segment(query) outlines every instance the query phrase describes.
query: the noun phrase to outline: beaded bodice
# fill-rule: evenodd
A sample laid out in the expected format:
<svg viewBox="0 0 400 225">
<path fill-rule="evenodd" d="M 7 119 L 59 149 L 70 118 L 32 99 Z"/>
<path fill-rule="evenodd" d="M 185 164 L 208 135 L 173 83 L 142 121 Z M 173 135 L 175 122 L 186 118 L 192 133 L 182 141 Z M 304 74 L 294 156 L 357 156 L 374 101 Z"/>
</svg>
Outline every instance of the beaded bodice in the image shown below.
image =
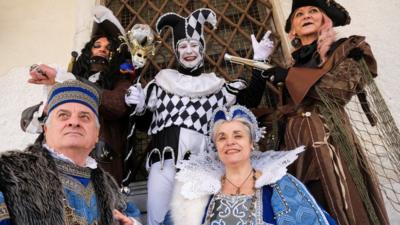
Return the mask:
<svg viewBox="0 0 400 225">
<path fill-rule="evenodd" d="M 227 195 L 220 192 L 213 196 L 210 202 L 207 213 L 206 218 L 205 225 L 221 225 L 225 224 L 234 225 L 243 225 L 247 224 L 256 225 L 263 225 L 267 224 L 263 222 L 262 213 L 262 201 L 261 203 L 262 189 L 257 189 L 254 195 Z"/>
</svg>

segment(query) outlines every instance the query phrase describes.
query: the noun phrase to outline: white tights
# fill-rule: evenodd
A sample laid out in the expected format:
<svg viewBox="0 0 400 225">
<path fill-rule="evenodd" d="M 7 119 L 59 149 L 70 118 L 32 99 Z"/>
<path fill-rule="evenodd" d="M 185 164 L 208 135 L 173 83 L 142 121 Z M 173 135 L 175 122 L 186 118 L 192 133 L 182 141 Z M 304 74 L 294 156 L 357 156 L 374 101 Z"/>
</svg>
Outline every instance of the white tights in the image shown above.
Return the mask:
<svg viewBox="0 0 400 225">
<path fill-rule="evenodd" d="M 151 165 L 150 171 L 148 179 L 148 188 L 147 211 L 148 225 L 158 225 L 163 222 L 166 215 L 170 208 L 170 204 L 174 183 L 174 179 L 176 171 L 174 163 L 172 159 L 164 161 L 163 169 L 161 166 L 161 162 L 157 162 Z"/>
</svg>

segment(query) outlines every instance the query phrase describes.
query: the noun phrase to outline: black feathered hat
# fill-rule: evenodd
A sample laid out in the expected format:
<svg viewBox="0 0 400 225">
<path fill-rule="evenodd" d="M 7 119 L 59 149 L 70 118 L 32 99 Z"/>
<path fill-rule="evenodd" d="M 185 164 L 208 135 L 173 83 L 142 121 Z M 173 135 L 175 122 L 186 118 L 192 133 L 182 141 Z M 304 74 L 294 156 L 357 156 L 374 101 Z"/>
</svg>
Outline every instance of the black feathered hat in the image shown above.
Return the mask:
<svg viewBox="0 0 400 225">
<path fill-rule="evenodd" d="M 349 24 L 351 20 L 349 14 L 344 7 L 337 3 L 333 0 L 293 0 L 291 13 L 287 19 L 285 27 L 285 32 L 289 33 L 291 28 L 292 18 L 293 14 L 298 8 L 306 6 L 314 6 L 319 8 L 325 12 L 328 17 L 332 20 L 333 24 L 333 26 L 343 26 Z"/>
<path fill-rule="evenodd" d="M 163 28 L 168 26 L 173 29 L 173 47 L 175 51 L 177 45 L 182 39 L 194 39 L 199 41 L 202 46 L 203 52 L 205 52 L 205 41 L 203 33 L 203 27 L 205 22 L 210 23 L 215 30 L 217 21 L 215 12 L 210 9 L 206 8 L 201 8 L 194 11 L 186 18 L 179 15 L 175 13 L 170 12 L 163 15 L 159 18 L 156 24 L 156 31 L 160 34 Z"/>
<path fill-rule="evenodd" d="M 95 7 L 93 11 L 94 20 L 91 37 L 100 36 L 105 36 L 114 40 L 114 41 L 119 42 L 119 36 L 125 34 L 125 30 L 124 29 L 117 18 L 115 16 L 111 10 L 103 6 L 100 5 Z"/>
</svg>

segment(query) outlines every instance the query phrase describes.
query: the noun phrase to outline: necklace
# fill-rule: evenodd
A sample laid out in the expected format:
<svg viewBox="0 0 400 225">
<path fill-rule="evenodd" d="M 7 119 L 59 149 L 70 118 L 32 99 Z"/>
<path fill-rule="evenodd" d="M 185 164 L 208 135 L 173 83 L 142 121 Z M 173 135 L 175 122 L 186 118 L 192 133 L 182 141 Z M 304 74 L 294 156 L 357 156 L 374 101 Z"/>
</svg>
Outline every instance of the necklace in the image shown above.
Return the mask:
<svg viewBox="0 0 400 225">
<path fill-rule="evenodd" d="M 235 194 L 238 195 L 240 194 L 240 190 L 241 188 L 248 179 L 249 178 L 251 174 L 253 174 L 253 178 L 255 182 L 256 179 L 254 179 L 255 177 L 255 172 L 254 168 L 253 168 L 245 179 L 239 186 L 234 184 L 234 183 L 227 178 L 225 174 L 224 177 L 223 175 L 222 182 L 224 186 L 227 180 L 232 186 L 234 186 L 236 189 Z"/>
<path fill-rule="evenodd" d="M 251 174 L 253 174 L 252 179 L 253 177 L 253 194 L 251 198 L 251 203 L 249 208 L 248 215 L 246 221 L 246 225 L 251 225 L 252 223 L 252 213 L 255 212 L 256 203 L 257 199 L 255 186 L 256 178 L 256 174 L 254 168 L 253 168 L 249 174 L 239 187 L 237 186 L 227 179 L 225 175 L 224 175 L 222 183 L 224 184 L 226 180 L 235 187 L 237 188 L 236 195 L 239 195 L 241 186 L 247 181 Z M 211 219 L 214 215 L 214 214 L 218 212 L 214 212 L 215 208 L 214 196 L 209 204 L 210 204 L 207 212 L 207 216 L 204 224 L 206 225 L 210 225 L 211 223 Z"/>
</svg>

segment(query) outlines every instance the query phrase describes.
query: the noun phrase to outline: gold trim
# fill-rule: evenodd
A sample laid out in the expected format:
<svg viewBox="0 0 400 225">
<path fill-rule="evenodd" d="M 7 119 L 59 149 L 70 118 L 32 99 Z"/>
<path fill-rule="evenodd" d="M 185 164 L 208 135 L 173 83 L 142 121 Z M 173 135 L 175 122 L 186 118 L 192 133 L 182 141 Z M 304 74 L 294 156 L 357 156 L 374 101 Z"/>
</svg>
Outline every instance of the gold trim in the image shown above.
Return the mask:
<svg viewBox="0 0 400 225">
<path fill-rule="evenodd" d="M 62 174 L 60 177 L 61 183 L 63 184 L 64 188 L 66 188 L 74 192 L 83 198 L 87 206 L 90 206 L 90 202 L 93 195 L 94 196 L 95 195 L 93 185 L 91 181 L 90 182 L 86 187 L 82 185 L 79 181 L 67 175 Z"/>
<path fill-rule="evenodd" d="M 10 219 L 9 213 L 7 207 L 5 203 L 1 203 L 0 206 L 0 220 L 3 220 Z"/>
<path fill-rule="evenodd" d="M 69 206 L 68 201 L 68 200 L 64 198 L 63 200 L 64 210 L 64 220 L 66 224 L 67 225 L 88 225 L 88 221 L 85 218 L 81 217 L 75 213 L 75 209 Z M 94 221 L 93 224 L 96 224 L 97 222 L 98 221 Z"/>
<path fill-rule="evenodd" d="M 82 177 L 85 178 L 90 178 L 91 176 L 91 169 L 84 167 L 80 167 L 75 165 L 71 163 L 65 162 L 61 160 L 56 160 L 55 159 L 57 168 L 61 173 L 69 175 Z"/>
</svg>

